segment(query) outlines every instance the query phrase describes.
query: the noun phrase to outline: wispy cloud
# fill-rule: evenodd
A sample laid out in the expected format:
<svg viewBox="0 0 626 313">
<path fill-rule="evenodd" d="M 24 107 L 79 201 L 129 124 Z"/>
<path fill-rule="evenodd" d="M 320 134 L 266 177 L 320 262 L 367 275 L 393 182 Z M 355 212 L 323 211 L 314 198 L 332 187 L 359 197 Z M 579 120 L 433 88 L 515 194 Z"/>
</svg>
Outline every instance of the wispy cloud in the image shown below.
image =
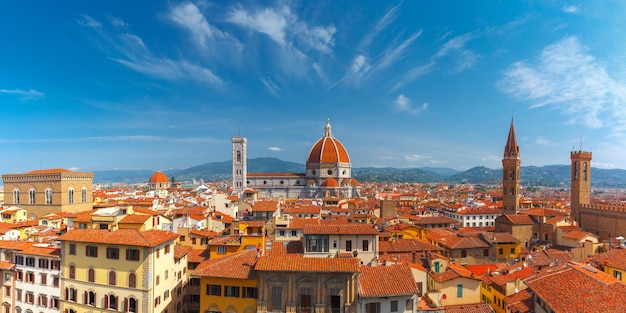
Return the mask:
<svg viewBox="0 0 626 313">
<path fill-rule="evenodd" d="M 535 142 L 540 145 L 547 146 L 551 145 L 551 142 L 547 139 L 542 136 L 538 136 Z"/>
<path fill-rule="evenodd" d="M 398 4 L 387 11 L 384 15 L 376 24 L 370 32 L 365 35 L 360 44 L 360 48 L 365 50 L 369 48 L 369 46 L 374 39 L 378 36 L 378 34 L 390 25 L 397 17 L 399 9 L 401 4 Z"/>
<path fill-rule="evenodd" d="M 561 8 L 562 11 L 568 13 L 573 13 L 575 14 L 580 13 L 581 5 L 566 5 Z"/>
<path fill-rule="evenodd" d="M 283 149 L 279 147 L 275 147 L 274 146 L 266 148 L 271 151 L 278 152 L 282 151 Z"/>
<path fill-rule="evenodd" d="M 429 104 L 425 102 L 420 106 L 416 107 L 412 105 L 412 100 L 405 96 L 406 95 L 400 94 L 396 99 L 394 103 L 396 109 L 401 112 L 406 112 L 412 114 L 417 114 L 425 110 L 429 107 Z"/>
<path fill-rule="evenodd" d="M 280 98 L 280 93 L 279 95 L 280 89 L 280 87 L 275 83 L 274 83 L 270 77 L 266 78 L 261 78 L 261 81 L 266 88 L 267 91 L 275 97 L 278 98 Z"/>
<path fill-rule="evenodd" d="M 622 82 L 613 79 L 607 72 L 603 64 L 588 52 L 588 48 L 582 45 L 577 37 L 571 36 L 561 40 L 544 48 L 535 63 L 524 61 L 515 62 L 504 72 L 504 76 L 500 84 L 501 89 L 519 100 L 532 102 L 531 108 L 550 106 L 571 117 L 569 122 L 596 128 L 606 126 L 613 127 L 614 133 L 622 135 L 626 129 L 626 85 Z"/>
<path fill-rule="evenodd" d="M 212 51 L 218 50 L 216 46 L 220 47 L 220 52 L 225 45 L 231 50 L 239 51 L 242 47 L 240 42 L 235 38 L 226 32 L 219 29 L 208 22 L 206 18 L 200 10 L 194 3 L 186 2 L 172 6 L 168 15 L 168 18 L 177 25 L 188 31 L 191 35 L 195 44 L 199 47 L 204 49 L 208 48 Z"/>
<path fill-rule="evenodd" d="M 33 89 L 24 90 L 20 89 L 0 89 L 0 93 L 2 93 L 16 95 L 20 96 L 20 100 L 25 101 L 30 100 L 34 100 L 39 99 L 44 97 L 44 93 Z"/>
<path fill-rule="evenodd" d="M 103 40 L 112 46 L 115 51 L 114 55 L 108 58 L 135 71 L 157 78 L 175 81 L 188 80 L 192 80 L 202 83 L 207 83 L 215 87 L 222 88 L 224 84 L 221 78 L 215 74 L 208 68 L 190 61 L 184 59 L 176 60 L 161 56 L 156 55 L 146 46 L 141 38 L 135 34 L 123 32 L 110 34 L 104 31 L 97 31 Z M 87 24 L 79 22 L 80 25 L 92 27 L 93 23 L 101 24 L 91 17 L 83 14 L 82 17 L 91 22 Z M 120 20 L 116 23 L 126 23 Z"/>
<path fill-rule="evenodd" d="M 447 57 L 452 58 L 456 64 L 452 72 L 457 73 L 467 69 L 471 68 L 476 64 L 478 57 L 474 52 L 466 48 L 466 44 L 476 36 L 472 33 L 467 33 L 452 38 L 445 42 L 437 52 L 433 55 L 432 60 L 438 60 Z"/>
<path fill-rule="evenodd" d="M 95 28 L 101 28 L 101 23 L 97 21 L 90 16 L 83 14 L 81 14 L 81 18 L 77 20 L 77 22 L 78 24 L 86 27 Z"/>
<path fill-rule="evenodd" d="M 402 75 L 400 77 L 398 81 L 390 90 L 391 93 L 401 88 L 407 84 L 413 81 L 419 77 L 424 75 L 434 70 L 436 62 L 432 61 L 425 65 L 418 66 L 413 68 Z"/>
<path fill-rule="evenodd" d="M 289 7 L 285 6 L 277 8 L 265 8 L 254 11 L 246 9 L 240 6 L 232 10 L 227 16 L 227 20 L 232 23 L 266 35 L 272 40 L 282 47 L 294 47 L 296 42 L 313 49 L 323 52 L 330 52 L 334 45 L 334 36 L 336 29 L 333 25 L 321 26 L 312 26 L 304 21 L 300 21 L 296 15 L 292 13 Z"/>
</svg>

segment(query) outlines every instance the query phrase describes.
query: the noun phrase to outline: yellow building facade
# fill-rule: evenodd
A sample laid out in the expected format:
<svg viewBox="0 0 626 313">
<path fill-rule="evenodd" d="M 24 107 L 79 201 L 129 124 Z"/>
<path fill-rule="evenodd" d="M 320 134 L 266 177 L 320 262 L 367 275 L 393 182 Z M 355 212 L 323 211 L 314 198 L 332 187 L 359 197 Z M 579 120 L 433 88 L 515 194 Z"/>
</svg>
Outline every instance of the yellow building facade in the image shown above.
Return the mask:
<svg viewBox="0 0 626 313">
<path fill-rule="evenodd" d="M 177 237 L 174 233 L 155 230 L 141 232 L 133 229 L 104 230 L 94 229 L 72 229 L 58 238 L 62 243 L 61 310 L 69 313 L 80 312 L 110 312 L 111 310 L 129 312 L 161 312 L 173 306 L 182 304 L 178 297 L 186 280 L 186 260 L 174 258 L 174 242 Z"/>
<path fill-rule="evenodd" d="M 91 210 L 93 206 L 93 172 L 75 172 L 63 169 L 42 169 L 19 174 L 5 174 L 1 176 L 4 184 L 4 204 L 16 206 L 27 210 L 29 219 L 35 219 L 54 212 L 73 212 Z"/>
</svg>

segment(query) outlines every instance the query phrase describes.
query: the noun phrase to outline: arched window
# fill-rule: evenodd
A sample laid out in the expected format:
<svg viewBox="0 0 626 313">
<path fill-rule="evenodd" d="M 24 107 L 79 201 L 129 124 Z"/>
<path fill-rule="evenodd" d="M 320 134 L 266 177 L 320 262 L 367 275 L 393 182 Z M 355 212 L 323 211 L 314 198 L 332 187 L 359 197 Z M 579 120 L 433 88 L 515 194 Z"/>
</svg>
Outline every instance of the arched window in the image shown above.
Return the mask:
<svg viewBox="0 0 626 313">
<path fill-rule="evenodd" d="M 71 187 L 68 191 L 68 202 L 69 204 L 73 204 L 74 202 L 74 189 L 72 188 Z"/>
<path fill-rule="evenodd" d="M 87 189 L 86 187 L 82 187 L 81 192 L 81 199 L 82 203 L 86 203 L 87 201 Z"/>
<path fill-rule="evenodd" d="M 69 270 L 69 278 L 71 279 L 75 279 L 75 273 L 76 269 L 74 265 L 70 265 Z"/>
<path fill-rule="evenodd" d="M 33 205 L 34 204 L 36 203 L 36 192 L 34 188 L 31 188 L 29 191 L 29 204 Z"/>
<path fill-rule="evenodd" d="M 19 306 L 15 308 L 16 313 L 21 313 L 22 311 L 21 306 L 20 308 Z"/>
<path fill-rule="evenodd" d="M 17 187 L 15 190 L 14 188 L 13 194 L 14 204 L 20 204 L 20 191 Z"/>
<path fill-rule="evenodd" d="M 92 291 L 89 291 L 88 296 L 87 302 L 86 304 L 93 306 L 95 306 L 96 300 L 96 293 Z"/>
<path fill-rule="evenodd" d="M 52 193 L 53 193 L 51 188 L 47 188 L 45 192 L 45 204 L 47 205 L 51 205 L 52 203 Z"/>
<path fill-rule="evenodd" d="M 88 271 L 88 281 L 91 282 L 95 282 L 95 270 L 93 268 L 89 268 Z"/>
<path fill-rule="evenodd" d="M 241 151 L 237 151 L 236 156 L 237 162 L 241 162 Z"/>
<path fill-rule="evenodd" d="M 136 274 L 134 273 L 130 273 L 128 277 L 128 287 L 131 288 L 136 288 Z"/>
<path fill-rule="evenodd" d="M 587 181 L 588 175 L 587 175 L 588 173 L 587 168 L 587 164 L 585 161 L 583 164 L 583 180 L 586 181 Z"/>
<path fill-rule="evenodd" d="M 578 162 L 574 162 L 574 180 L 578 180 Z"/>
<path fill-rule="evenodd" d="M 108 277 L 109 285 L 116 285 L 116 275 L 115 271 L 110 271 L 109 274 L 109 279 Z"/>
<path fill-rule="evenodd" d="M 118 304 L 118 297 L 112 294 L 105 297 L 105 308 L 110 309 L 117 310 Z"/>
<path fill-rule="evenodd" d="M 137 312 L 137 300 L 134 298 L 129 298 L 128 301 L 128 306 L 127 311 L 130 312 Z"/>
</svg>

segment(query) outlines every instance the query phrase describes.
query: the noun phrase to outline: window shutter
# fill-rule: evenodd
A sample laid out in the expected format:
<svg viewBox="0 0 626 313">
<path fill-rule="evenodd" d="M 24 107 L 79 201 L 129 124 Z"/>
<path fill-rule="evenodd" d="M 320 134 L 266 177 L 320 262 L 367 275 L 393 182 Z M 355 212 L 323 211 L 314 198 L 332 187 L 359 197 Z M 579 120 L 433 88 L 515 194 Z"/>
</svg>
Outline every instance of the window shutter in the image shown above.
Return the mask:
<svg viewBox="0 0 626 313">
<path fill-rule="evenodd" d="M 69 300 L 69 291 L 67 287 L 65 289 L 65 300 Z"/>
<path fill-rule="evenodd" d="M 109 307 L 109 299 L 108 295 L 106 295 L 104 300 L 105 304 L 104 307 L 107 308 Z"/>
<path fill-rule="evenodd" d="M 88 304 L 88 292 L 86 291 L 84 291 L 84 304 Z"/>
<path fill-rule="evenodd" d="M 124 310 L 124 312 L 128 312 L 128 298 L 124 298 L 123 302 L 124 304 L 123 312 Z"/>
</svg>

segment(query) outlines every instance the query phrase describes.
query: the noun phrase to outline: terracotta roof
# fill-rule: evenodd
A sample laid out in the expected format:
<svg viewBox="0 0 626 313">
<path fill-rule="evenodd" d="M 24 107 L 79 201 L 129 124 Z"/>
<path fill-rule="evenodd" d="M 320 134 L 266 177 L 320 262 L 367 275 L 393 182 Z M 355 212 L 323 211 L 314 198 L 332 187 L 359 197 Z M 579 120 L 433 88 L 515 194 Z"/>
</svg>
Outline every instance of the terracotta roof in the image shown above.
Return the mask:
<svg viewBox="0 0 626 313">
<path fill-rule="evenodd" d="M 130 214 L 131 215 L 127 215 L 118 222 L 121 224 L 142 224 L 146 222 L 147 220 L 151 218 L 152 217 L 148 215 L 144 215 Z"/>
<path fill-rule="evenodd" d="M 0 270 L 12 270 L 15 266 L 15 264 L 10 262 L 2 261 L 0 261 Z"/>
<path fill-rule="evenodd" d="M 573 262 L 548 267 L 536 274 L 524 280 L 527 286 L 555 312 L 626 312 L 626 284 L 599 270 Z"/>
<path fill-rule="evenodd" d="M 326 234 L 330 235 L 337 234 L 367 234 L 374 235 L 378 234 L 378 230 L 374 229 L 371 224 L 357 223 L 359 224 L 328 225 L 305 225 L 303 229 L 304 235 L 311 234 Z"/>
<path fill-rule="evenodd" d="M 175 259 L 180 259 L 187 255 L 192 251 L 192 247 L 188 246 L 175 245 L 174 248 L 174 255 Z"/>
<path fill-rule="evenodd" d="M 444 312 L 447 313 L 493 313 L 494 311 L 490 305 L 485 303 L 483 304 L 469 304 L 450 306 L 445 306 L 444 308 Z"/>
<path fill-rule="evenodd" d="M 427 251 L 441 251 L 442 248 L 435 246 L 421 240 L 417 239 L 396 239 L 392 241 L 383 241 L 379 242 L 379 249 L 380 253 L 410 252 Z"/>
<path fill-rule="evenodd" d="M 490 272 L 499 270 L 498 269 L 498 267 L 494 264 L 478 264 L 474 265 L 464 265 L 465 268 L 469 270 L 477 276 L 481 276 Z"/>
<path fill-rule="evenodd" d="M 140 231 L 133 229 L 118 229 L 113 231 L 96 229 L 73 229 L 57 238 L 61 241 L 69 241 L 93 243 L 113 244 L 135 246 L 153 247 L 166 242 L 178 238 L 177 234 L 170 232 L 156 230 Z"/>
<path fill-rule="evenodd" d="M 534 225 L 535 223 L 533 219 L 528 215 L 520 214 L 517 215 L 507 214 L 502 215 L 507 219 L 514 225 Z"/>
<path fill-rule="evenodd" d="M 409 295 L 419 294 L 419 292 L 410 268 L 408 265 L 400 264 L 399 265 L 379 266 L 369 267 L 371 266 L 361 266 L 358 282 L 358 291 L 360 297 L 383 297 Z"/>
<path fill-rule="evenodd" d="M 591 257 L 590 260 L 594 261 L 599 265 L 612 267 L 621 270 L 626 271 L 626 249 L 614 249 L 605 253 L 599 254 Z"/>
<path fill-rule="evenodd" d="M 61 250 L 60 248 L 50 247 L 43 247 L 35 246 L 33 245 L 19 252 L 21 254 L 32 255 L 51 258 L 59 258 L 60 260 L 60 254 Z"/>
<path fill-rule="evenodd" d="M 506 297 L 504 301 L 508 308 L 511 313 L 526 313 L 534 311 L 534 305 L 533 296 L 527 288 L 523 290 Z"/>
<path fill-rule="evenodd" d="M 200 263 L 210 258 L 210 249 L 192 249 L 189 254 L 188 257 L 188 262 L 191 263 Z"/>
<path fill-rule="evenodd" d="M 27 248 L 33 245 L 35 243 L 23 241 L 4 240 L 0 240 L 0 248 L 14 250 L 22 250 Z"/>
<path fill-rule="evenodd" d="M 244 279 L 251 280 L 256 278 L 254 269 L 257 259 L 257 250 L 243 250 L 243 251 L 230 255 L 215 259 L 210 259 L 203 262 L 193 271 L 193 275 L 204 277 L 216 277 L 225 278 Z"/>
<path fill-rule="evenodd" d="M 49 173 L 56 173 L 71 172 L 70 170 L 59 168 L 56 168 L 52 169 L 43 169 L 30 171 L 25 174 L 32 174 Z"/>
<path fill-rule="evenodd" d="M 252 211 L 255 212 L 275 212 L 278 208 L 278 201 L 272 200 L 268 200 L 264 201 L 256 201 L 252 207 Z"/>
<path fill-rule="evenodd" d="M 157 171 L 150 177 L 149 182 L 150 183 L 168 183 L 169 181 L 169 180 L 165 174 L 163 172 Z"/>
<path fill-rule="evenodd" d="M 339 184 L 336 179 L 332 178 L 326 178 L 326 179 L 322 181 L 321 186 L 324 187 L 339 187 Z"/>
<path fill-rule="evenodd" d="M 581 231 L 570 231 L 563 235 L 563 238 L 565 238 L 577 240 L 581 240 L 589 236 L 595 236 L 595 235 L 589 232 Z"/>
<path fill-rule="evenodd" d="M 355 273 L 359 271 L 359 267 L 360 259 L 356 258 L 306 258 L 299 254 L 282 254 L 270 254 L 260 257 L 255 268 L 258 271 L 272 271 L 295 272 L 347 272 Z"/>
<path fill-rule="evenodd" d="M 318 140 L 311 148 L 307 161 L 307 166 L 310 162 L 314 164 L 321 163 L 351 163 L 346 149 L 337 139 L 333 137 L 330 127 L 330 123 L 327 123 L 326 127 L 326 131 L 323 137 Z"/>
</svg>

